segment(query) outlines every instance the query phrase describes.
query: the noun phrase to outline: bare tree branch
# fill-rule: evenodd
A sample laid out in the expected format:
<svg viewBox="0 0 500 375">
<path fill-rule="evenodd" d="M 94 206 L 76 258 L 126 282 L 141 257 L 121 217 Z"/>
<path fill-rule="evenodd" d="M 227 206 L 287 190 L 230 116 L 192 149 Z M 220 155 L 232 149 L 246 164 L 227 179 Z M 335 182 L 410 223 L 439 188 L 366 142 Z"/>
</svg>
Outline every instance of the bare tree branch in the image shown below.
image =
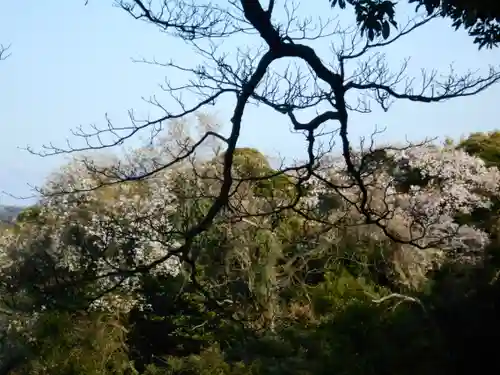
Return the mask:
<svg viewBox="0 0 500 375">
<path fill-rule="evenodd" d="M 105 128 L 93 126 L 89 132 L 81 128 L 73 133 L 85 142 L 84 147 L 74 147 L 68 142 L 68 147 L 45 146 L 42 152 L 28 151 L 44 156 L 105 149 L 120 145 L 142 131 L 149 130 L 152 138 L 173 122 L 205 109 L 227 94 L 237 99 L 232 111 L 230 135 L 226 136 L 214 131 L 204 132 L 197 141 L 178 145 L 181 151 L 172 155 L 169 161 L 151 162 L 143 169 L 100 168 L 88 160 L 84 165 L 91 174 L 100 176 L 90 188 L 51 192 L 52 195 L 89 192 L 122 182 L 148 180 L 178 164 L 189 162 L 199 148 L 212 137 L 221 140 L 225 147 L 220 175 L 196 176 L 201 179 L 210 180 L 217 189 L 217 193 L 209 192 L 210 207 L 195 224 L 189 221 L 181 239 L 173 245 L 167 241 L 168 253 L 153 262 L 124 270 L 120 268 L 101 277 L 106 277 L 148 272 L 172 257 L 178 257 L 191 267 L 191 280 L 197 285 L 201 285 L 196 276 L 196 263 L 200 254 L 193 251 L 197 240 L 221 217 L 251 226 L 252 218 L 268 217 L 290 210 L 317 224 L 324 230 L 335 228 L 338 222 L 314 215 L 304 202 L 312 181 L 335 193 L 362 218 L 351 225 L 375 225 L 394 242 L 425 248 L 434 244 L 420 244 L 421 237 L 403 236 L 388 225 L 393 212 L 386 201 L 391 196 L 387 186 L 379 189 L 381 208 L 374 208 L 376 174 L 371 166 L 378 154 L 391 148 L 375 148 L 373 142 L 368 147 L 355 152 L 349 134 L 349 114 L 353 111 L 369 113 L 369 103 L 363 99 L 354 104 L 348 101 L 347 92 L 356 92 L 372 98 L 386 111 L 394 99 L 430 103 L 474 95 L 500 81 L 500 73 L 492 66 L 485 77 L 476 77 L 471 71 L 458 76 L 452 69 L 446 77 L 439 80 L 437 72 L 423 73 L 420 86 L 406 73 L 407 61 L 396 71 L 390 69 L 383 55 L 374 51 L 380 48 L 396 43 L 415 30 L 426 25 L 434 19 L 433 15 L 410 23 L 391 39 L 359 42 L 359 29 L 352 30 L 338 26 L 331 27 L 331 21 L 315 24 L 296 7 L 284 4 L 284 23 L 278 20 L 278 3 L 270 0 L 267 9 L 257 0 L 231 0 L 227 6 L 201 1 L 167 0 L 157 2 L 136 0 L 117 0 L 116 4 L 135 19 L 142 20 L 184 41 L 203 60 L 203 64 L 191 67 L 188 61 L 176 62 L 141 61 L 192 76 L 179 87 L 166 80 L 162 88 L 178 108 L 175 112 L 154 97 L 147 101 L 165 114 L 155 119 L 139 120 L 129 111 L 131 125 L 117 126 L 107 119 Z M 295 166 L 283 166 L 277 172 L 256 176 L 238 176 L 235 172 L 235 154 L 240 137 L 243 119 L 249 104 L 263 105 L 288 118 L 293 129 L 304 133 L 307 160 Z M 252 212 L 244 203 L 240 193 L 246 184 L 267 180 L 277 176 L 284 176 L 292 182 L 289 195 L 278 203 L 270 202 L 258 212 Z M 335 180 L 321 172 L 327 152 L 322 152 L 320 137 L 326 134 L 331 135 L 329 151 L 334 143 L 332 134 L 339 137 L 342 154 L 342 181 Z M 339 37 L 333 66 L 326 65 L 309 42 L 331 36 Z M 229 52 L 224 49 L 231 38 L 242 35 L 256 37 L 261 43 L 260 47 L 240 46 Z M 421 218 L 414 218 L 410 229 L 424 237 L 425 233 Z M 197 103 L 187 107 L 181 93 L 193 94 Z M 307 115 L 309 120 L 300 120 L 305 110 L 317 109 L 316 116 Z M 358 68 L 349 73 L 349 63 L 358 62 Z M 327 128 L 333 122 L 335 129 Z"/>
<path fill-rule="evenodd" d="M 6 46 L 2 44 L 0 44 L 0 61 L 3 60 L 7 59 L 11 54 L 9 51 L 11 47 L 11 45 L 8 45 Z"/>
</svg>

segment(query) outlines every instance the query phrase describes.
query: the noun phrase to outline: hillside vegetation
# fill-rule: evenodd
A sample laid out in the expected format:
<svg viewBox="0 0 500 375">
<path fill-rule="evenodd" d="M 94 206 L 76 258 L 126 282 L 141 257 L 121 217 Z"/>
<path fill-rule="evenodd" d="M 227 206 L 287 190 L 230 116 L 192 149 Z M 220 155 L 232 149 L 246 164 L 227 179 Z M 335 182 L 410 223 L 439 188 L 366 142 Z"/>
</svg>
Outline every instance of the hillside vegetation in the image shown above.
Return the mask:
<svg viewBox="0 0 500 375">
<path fill-rule="evenodd" d="M 165 142 L 132 151 L 125 161 L 110 156 L 102 166 L 89 169 L 89 159 L 76 159 L 53 176 L 38 204 L 20 213 L 15 225 L 3 228 L 1 240 L 2 336 L 1 362 L 3 374 L 83 374 L 302 375 L 341 374 L 471 374 L 485 368 L 498 369 L 495 343 L 500 336 L 498 217 L 500 175 L 496 158 L 489 155 L 499 150 L 494 133 L 473 136 L 457 145 L 440 146 L 425 144 L 400 148 L 380 148 L 377 159 L 366 160 L 362 151 L 356 154 L 359 163 L 365 163 L 371 210 L 386 212 L 384 224 L 368 223 L 353 204 L 357 194 L 335 156 L 324 156 L 305 192 L 295 189 L 300 172 L 278 173 L 264 155 L 253 149 L 237 149 L 233 170 L 236 186 L 227 205 L 211 226 L 191 243 L 192 262 L 170 250 L 182 242 L 191 225 L 203 217 L 220 182 L 221 158 L 215 147 L 151 178 L 83 191 L 106 173 L 139 169 L 146 161 L 170 157 Z M 61 195 L 50 192 L 70 186 L 79 193 Z"/>
</svg>

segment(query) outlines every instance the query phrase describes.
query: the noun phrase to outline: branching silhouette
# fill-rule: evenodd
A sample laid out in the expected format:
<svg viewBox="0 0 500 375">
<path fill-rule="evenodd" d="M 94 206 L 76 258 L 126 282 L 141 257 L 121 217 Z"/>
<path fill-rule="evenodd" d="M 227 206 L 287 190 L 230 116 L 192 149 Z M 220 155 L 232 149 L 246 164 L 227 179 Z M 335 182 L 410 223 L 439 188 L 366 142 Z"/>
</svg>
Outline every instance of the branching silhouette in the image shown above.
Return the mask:
<svg viewBox="0 0 500 375">
<path fill-rule="evenodd" d="M 3 60 L 7 59 L 11 54 L 9 51 L 11 47 L 10 45 L 4 46 L 6 45 L 0 44 L 0 61 Z"/>
<path fill-rule="evenodd" d="M 298 7 L 286 2 L 280 14 L 274 0 L 270 0 L 266 10 L 257 0 L 231 0 L 226 8 L 218 3 L 177 0 L 165 0 L 157 2 L 134 0 L 117 0 L 116 4 L 134 18 L 151 24 L 191 46 L 204 61 L 203 65 L 190 68 L 188 63 L 145 61 L 193 77 L 186 84 L 176 86 L 167 81 L 162 89 L 176 102 L 177 110 L 168 109 L 155 98 L 149 102 L 164 113 L 156 119 L 140 120 L 130 111 L 130 125 L 115 125 L 108 119 L 105 128 L 94 127 L 89 131 L 79 128 L 73 134 L 86 142 L 84 147 L 73 147 L 69 142 L 66 148 L 48 145 L 42 151 L 28 150 L 42 156 L 108 149 L 121 145 L 140 133 L 149 131 L 152 139 L 171 122 L 207 109 L 223 97 L 235 98 L 228 137 L 210 129 L 195 142 L 182 145 L 168 162 L 151 162 L 142 170 L 103 168 L 86 159 L 85 166 L 96 177 L 94 185 L 84 189 L 52 191 L 51 195 L 80 193 L 127 182 L 148 179 L 178 164 L 189 162 L 203 143 L 210 139 L 218 139 L 225 147 L 222 157 L 223 166 L 218 176 L 197 176 L 214 180 L 217 191 L 206 214 L 184 232 L 182 243 L 172 247 L 168 254 L 148 264 L 125 270 L 121 268 L 101 277 L 120 277 L 149 271 L 175 255 L 191 266 L 193 282 L 198 285 L 195 265 L 200 255 L 192 250 L 198 236 L 208 230 L 219 217 L 227 215 L 234 221 L 249 220 L 253 217 L 270 216 L 284 210 L 293 210 L 304 217 L 310 215 L 301 204 L 307 188 L 313 180 L 338 194 L 359 213 L 362 220 L 356 224 L 376 225 L 394 242 L 425 248 L 436 244 L 420 244 L 419 238 L 405 237 L 392 230 L 386 223 L 392 213 L 390 209 L 373 209 L 369 165 L 375 156 L 391 148 L 376 148 L 373 143 L 355 152 L 349 134 L 349 113 L 370 113 L 370 101 L 376 102 L 385 112 L 396 99 L 425 103 L 434 103 L 477 94 L 500 80 L 500 73 L 493 67 L 481 78 L 470 72 L 458 75 L 453 69 L 442 79 L 437 71 L 423 72 L 419 80 L 406 74 L 407 62 L 395 71 L 391 69 L 379 49 L 400 41 L 408 34 L 432 21 L 438 15 L 430 14 L 411 20 L 390 38 L 366 40 L 359 28 L 343 28 L 332 20 L 313 22 L 312 18 L 301 15 Z M 286 117 L 295 131 L 305 133 L 308 160 L 295 166 L 283 166 L 271 175 L 243 177 L 234 174 L 235 155 L 242 128 L 242 120 L 250 104 L 263 105 Z M 235 203 L 239 188 L 244 183 L 267 180 L 283 175 L 293 181 L 294 192 L 278 206 L 259 212 L 245 212 L 245 208 Z M 321 173 L 324 156 L 332 149 L 334 136 L 339 138 L 346 178 L 343 182 L 334 181 Z M 335 64 L 326 64 L 309 42 L 334 37 Z M 262 45 L 256 49 L 240 46 L 229 55 L 222 47 L 234 36 L 260 37 Z M 188 106 L 182 98 L 182 93 L 195 95 L 199 101 Z M 326 134 L 332 136 L 326 151 L 319 146 L 320 137 Z M 301 120 L 309 110 L 316 110 L 318 115 L 307 120 Z M 354 187 L 357 191 L 356 200 L 343 192 Z M 338 224 L 324 221 L 325 230 Z M 278 68 L 284 61 L 289 62 L 284 68 Z M 309 217 L 320 224 L 322 219 Z"/>
</svg>

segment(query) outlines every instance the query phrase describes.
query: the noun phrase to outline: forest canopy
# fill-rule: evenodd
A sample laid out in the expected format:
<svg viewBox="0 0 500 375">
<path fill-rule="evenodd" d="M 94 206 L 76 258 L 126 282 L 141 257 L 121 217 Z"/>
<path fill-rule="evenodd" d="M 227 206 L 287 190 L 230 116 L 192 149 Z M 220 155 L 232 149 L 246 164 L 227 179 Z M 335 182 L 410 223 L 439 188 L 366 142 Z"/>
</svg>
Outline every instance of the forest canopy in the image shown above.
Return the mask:
<svg viewBox="0 0 500 375">
<path fill-rule="evenodd" d="M 206 214 L 222 180 L 224 156 L 215 144 L 160 174 L 144 179 L 84 190 L 99 180 L 142 168 L 145 161 L 168 159 L 180 139 L 189 142 L 189 122 L 183 132 L 130 152 L 124 157 L 100 155 L 99 159 L 79 156 L 51 177 L 38 204 L 22 212 L 13 226 L 2 228 L 2 364 L 14 374 L 133 374 L 287 374 L 464 373 L 478 360 L 495 362 L 484 336 L 500 332 L 496 322 L 498 291 L 497 272 L 499 169 L 481 158 L 482 154 L 465 152 L 463 145 L 480 139 L 487 146 L 491 135 L 473 135 L 459 144 L 438 145 L 427 141 L 402 147 L 378 146 L 378 159 L 365 160 L 364 176 L 370 189 L 370 209 L 386 213 L 384 227 L 369 222 L 350 202 L 357 197 L 348 174 L 336 154 L 325 154 L 304 192 L 295 187 L 301 170 L 281 171 L 255 148 L 236 149 L 233 173 L 237 184 L 223 213 L 191 243 L 190 255 L 196 254 L 196 265 L 175 250 L 195 222 Z M 356 150 L 356 160 L 363 164 L 365 154 Z M 50 194 L 65 189 L 79 192 L 70 194 Z M 337 181 L 340 187 L 331 190 L 330 181 Z M 291 205 L 300 195 L 300 204 Z"/>
</svg>

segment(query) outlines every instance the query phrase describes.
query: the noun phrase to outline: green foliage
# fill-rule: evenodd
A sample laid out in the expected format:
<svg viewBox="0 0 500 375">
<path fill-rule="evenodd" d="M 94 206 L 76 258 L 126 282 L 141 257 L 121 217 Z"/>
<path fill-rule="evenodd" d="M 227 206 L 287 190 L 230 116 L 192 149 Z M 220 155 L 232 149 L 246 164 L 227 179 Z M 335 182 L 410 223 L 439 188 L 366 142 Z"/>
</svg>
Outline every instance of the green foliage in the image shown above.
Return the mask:
<svg viewBox="0 0 500 375">
<path fill-rule="evenodd" d="M 333 8 L 338 4 L 341 9 L 345 9 L 347 3 L 354 7 L 356 14 L 356 20 L 362 34 L 366 33 L 370 41 L 373 41 L 375 37 L 381 36 L 385 39 L 388 39 L 390 32 L 390 26 L 397 27 L 397 23 L 395 19 L 395 12 L 394 7 L 396 3 L 386 0 L 382 1 L 378 0 L 330 0 Z"/>
<path fill-rule="evenodd" d="M 493 343 L 500 337 L 499 243 L 493 241 L 482 264 L 478 266 L 448 262 L 435 272 L 424 272 L 423 283 L 407 286 L 396 269 L 404 247 L 391 241 L 370 225 L 339 225 L 325 230 L 291 209 L 263 216 L 249 215 L 249 219 L 229 223 L 225 215 L 215 218 L 214 224 L 192 242 L 191 251 L 198 256 L 195 269 L 185 263 L 179 273 L 170 275 L 148 272 L 134 280 L 139 285 L 134 290 L 135 304 L 131 310 L 90 308 L 87 298 L 96 293 L 94 245 L 84 223 L 100 205 L 94 203 L 75 216 L 60 235 L 66 246 L 91 255 L 73 271 L 60 267 L 50 254 L 52 226 L 61 224 L 46 211 L 33 207 L 20 214 L 15 231 L 19 260 L 5 268 L 2 280 L 3 303 L 9 310 L 15 327 L 1 328 L 6 339 L 22 348 L 23 360 L 11 373 L 21 375 L 59 374 L 64 375 L 325 375 L 329 374 L 362 375 L 394 374 L 405 375 L 474 373 L 477 362 L 497 370 Z M 253 149 L 243 148 L 236 151 L 233 178 L 253 177 L 240 185 L 242 197 L 249 209 L 272 207 L 273 199 L 293 198 L 293 184 L 283 175 L 277 175 L 264 155 Z M 180 197 L 176 209 L 169 219 L 179 233 L 196 222 L 209 210 L 211 198 L 196 195 L 209 188 L 184 171 L 173 179 L 173 191 Z M 459 146 L 495 165 L 498 132 L 487 136 L 474 134 Z M 498 207 L 494 206 L 456 219 L 483 228 L 493 240 L 498 232 L 493 224 Z M 337 195 L 322 192 L 319 209 L 327 213 L 345 209 Z M 119 217 L 123 237 L 137 235 L 132 242 L 122 242 L 120 250 L 134 251 L 139 233 L 132 233 L 126 218 Z M 385 153 L 365 162 L 368 169 L 392 168 Z M 403 184 L 425 184 L 416 170 L 404 170 L 400 178 Z M 108 188 L 99 198 L 119 201 L 120 193 Z"/>
<path fill-rule="evenodd" d="M 474 1 L 470 0 L 408 0 L 408 4 L 415 4 L 417 9 L 424 7 L 428 15 L 437 14 L 452 20 L 452 25 L 455 29 L 464 28 L 474 39 L 474 43 L 478 44 L 480 49 L 484 47 L 491 48 L 498 46 L 500 39 L 500 7 L 497 1 L 491 0 Z M 384 40 L 389 37 L 391 24 L 397 29 L 395 9 L 396 2 L 384 0 L 330 0 L 332 7 L 338 5 L 342 10 L 348 4 L 354 7 L 357 18 L 357 22 L 363 32 L 367 32 L 368 40 L 373 41 L 375 37 L 383 36 Z"/>
<path fill-rule="evenodd" d="M 147 365 L 154 363 L 154 358 L 168 356 L 181 356 L 198 355 L 215 341 L 214 333 L 218 331 L 219 336 L 224 331 L 223 322 L 216 313 L 207 309 L 204 304 L 204 299 L 195 292 L 182 276 L 155 279 L 151 277 L 144 278 L 143 283 L 144 305 L 137 308 L 130 313 L 129 320 L 130 329 L 128 337 L 129 346 L 133 360 L 138 367 L 143 368 Z"/>
<path fill-rule="evenodd" d="M 226 362 L 223 354 L 216 346 L 207 349 L 199 355 L 192 355 L 185 357 L 171 357 L 165 361 L 167 365 L 164 369 L 150 364 L 143 375 L 251 375 L 255 373 L 254 366 L 246 366 L 243 362 L 231 363 Z"/>
<path fill-rule="evenodd" d="M 488 166 L 500 168 L 500 131 L 492 131 L 485 133 L 472 133 L 458 144 L 457 148 L 462 149 L 471 155 L 477 156 L 485 162 Z M 492 199 L 492 208 L 476 210 L 469 215 L 459 218 L 463 222 L 473 223 L 476 225 L 485 228 L 494 240 L 498 240 L 500 232 L 500 201 L 497 199 Z M 494 241 L 495 245 L 499 242 Z"/>
<path fill-rule="evenodd" d="M 50 373 L 55 373 L 63 375 L 78 375 L 91 374 L 102 375 L 122 373 L 127 369 L 131 368 L 127 353 L 127 349 L 124 341 L 126 332 L 119 319 L 113 315 L 95 314 L 72 314 L 60 312 L 50 312 L 41 315 L 31 334 L 35 339 L 29 341 L 32 353 L 33 359 L 24 365 L 19 373 L 34 375 Z"/>
<path fill-rule="evenodd" d="M 41 212 L 41 207 L 37 206 L 34 206 L 26 208 L 20 212 L 16 220 L 17 223 L 33 222 L 40 218 Z"/>
<path fill-rule="evenodd" d="M 254 193 L 259 197 L 270 198 L 277 197 L 283 195 L 289 196 L 295 192 L 294 186 L 288 177 L 278 171 L 273 169 L 265 156 L 257 150 L 253 148 L 239 148 L 235 150 L 233 164 L 240 178 L 254 179 L 252 184 Z"/>
<path fill-rule="evenodd" d="M 464 140 L 459 143 L 458 147 L 470 154 L 477 156 L 484 160 L 487 165 L 500 167 L 500 131 L 493 131 L 488 133 L 474 133 Z"/>
<path fill-rule="evenodd" d="M 452 25 L 456 30 L 462 27 L 469 32 L 470 36 L 474 37 L 474 43 L 478 44 L 480 48 L 485 47 L 489 48 L 496 47 L 500 41 L 500 29 L 498 25 L 500 18 L 500 7 L 498 2 L 489 0 L 476 1 L 468 0 L 447 0 L 443 1 L 429 0 L 409 0 L 409 4 L 416 4 L 417 8 L 424 7 L 429 15 L 438 10 L 442 16 L 450 18 L 453 22 Z"/>
</svg>

